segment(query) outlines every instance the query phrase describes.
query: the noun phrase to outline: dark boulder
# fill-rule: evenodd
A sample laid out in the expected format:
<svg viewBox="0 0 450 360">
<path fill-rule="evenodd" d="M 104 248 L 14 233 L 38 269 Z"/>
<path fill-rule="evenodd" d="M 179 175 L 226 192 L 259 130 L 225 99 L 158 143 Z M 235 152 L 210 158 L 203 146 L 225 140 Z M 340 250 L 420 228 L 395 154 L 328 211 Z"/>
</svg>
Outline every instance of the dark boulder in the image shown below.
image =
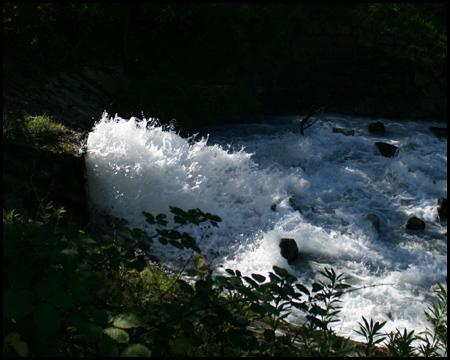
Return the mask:
<svg viewBox="0 0 450 360">
<path fill-rule="evenodd" d="M 381 122 L 375 122 L 377 123 L 373 123 L 368 126 L 368 131 L 371 133 L 379 135 L 384 135 L 385 133 L 385 128 L 383 123 Z"/>
<path fill-rule="evenodd" d="M 354 136 L 355 132 L 355 131 L 351 129 L 341 128 L 334 128 L 332 129 L 333 133 L 339 133 L 344 135 L 345 136 Z"/>
<path fill-rule="evenodd" d="M 445 198 L 439 198 L 438 201 L 438 205 L 437 210 L 439 221 L 442 222 L 442 221 L 447 219 L 447 199 Z"/>
<path fill-rule="evenodd" d="M 297 244 L 295 240 L 290 238 L 282 238 L 279 245 L 281 250 L 281 255 L 288 260 L 288 263 L 290 263 L 298 258 L 298 253 L 299 253 Z"/>
<path fill-rule="evenodd" d="M 375 144 L 380 152 L 382 156 L 387 157 L 393 157 L 396 155 L 398 148 L 397 146 L 389 144 L 382 142 L 376 142 Z"/>
<path fill-rule="evenodd" d="M 439 138 L 446 137 L 447 137 L 447 128 L 436 127 L 434 126 L 430 126 L 429 128 L 431 132 L 433 132 L 434 135 Z"/>
<path fill-rule="evenodd" d="M 372 213 L 369 214 L 365 217 L 371 222 L 375 230 L 379 233 L 380 233 L 381 229 L 380 219 L 379 218 L 376 214 Z"/>
<path fill-rule="evenodd" d="M 416 217 L 412 217 L 407 221 L 406 226 L 406 228 L 410 230 L 424 230 L 425 228 L 425 222 L 420 219 Z"/>
</svg>

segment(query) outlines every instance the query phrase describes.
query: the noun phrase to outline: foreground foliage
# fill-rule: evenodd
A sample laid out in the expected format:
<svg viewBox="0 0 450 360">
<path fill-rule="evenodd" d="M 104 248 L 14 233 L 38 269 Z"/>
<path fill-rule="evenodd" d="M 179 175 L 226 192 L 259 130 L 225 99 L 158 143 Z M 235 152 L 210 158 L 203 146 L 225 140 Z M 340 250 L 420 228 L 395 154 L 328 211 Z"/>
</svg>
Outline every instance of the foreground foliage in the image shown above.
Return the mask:
<svg viewBox="0 0 450 360">
<path fill-rule="evenodd" d="M 412 341 L 418 339 L 412 332 L 380 334 L 384 323 L 369 323 L 364 317 L 358 333 L 366 337 L 367 343 L 363 346 L 337 336 L 329 325 L 339 320 L 340 298 L 350 287 L 342 276 L 330 268 L 320 272 L 322 279 L 306 287 L 284 269 L 274 266 L 268 277 L 256 273 L 245 277 L 237 270 L 226 269 L 223 275 L 213 277 L 195 239 L 181 229 L 185 226 L 218 226 L 221 218 L 198 209 L 186 211 L 171 206 L 173 221 L 163 214 L 156 216 L 144 212 L 148 223 L 154 227 L 156 233 L 152 236 L 139 229 L 122 228 L 116 233 L 95 237 L 79 230 L 75 226 L 61 227 L 56 223 L 62 216 L 61 208 L 46 214 L 37 221 L 25 222 L 12 214 L 4 214 L 3 241 L 3 356 L 295 356 L 348 356 L 357 353 L 368 356 L 380 354 L 379 349 L 373 346 L 386 339 L 384 353 L 390 355 L 435 355 L 446 351 L 446 290 L 440 283 L 438 292 L 438 303 L 431 305 L 427 314 L 431 327 L 419 338 L 423 341 L 419 347 L 412 347 Z M 185 272 L 191 279 L 164 270 L 159 266 L 149 262 L 143 252 L 149 252 L 155 240 L 182 249 L 191 250 L 190 269 Z M 306 324 L 280 333 L 286 326 L 284 320 L 294 308 L 306 313 Z M 269 325 L 261 327 L 262 321 Z"/>
</svg>

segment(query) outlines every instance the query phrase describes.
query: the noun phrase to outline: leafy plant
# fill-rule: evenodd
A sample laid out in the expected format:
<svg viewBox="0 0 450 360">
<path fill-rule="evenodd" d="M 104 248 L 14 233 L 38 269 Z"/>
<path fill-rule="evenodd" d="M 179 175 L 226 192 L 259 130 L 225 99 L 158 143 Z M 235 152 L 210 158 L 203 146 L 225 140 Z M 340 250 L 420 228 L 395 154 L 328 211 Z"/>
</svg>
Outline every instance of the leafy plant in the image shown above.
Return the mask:
<svg viewBox="0 0 450 360">
<path fill-rule="evenodd" d="M 430 356 L 447 355 L 447 291 L 443 284 L 439 282 L 438 284 L 439 288 L 433 292 L 437 295 L 437 302 L 428 306 L 428 313 L 426 310 L 425 314 L 429 323 L 431 324 L 431 329 L 427 328 L 425 331 L 421 332 L 421 336 L 416 336 L 417 339 L 424 341 L 424 343 L 419 346 L 418 351 L 424 356 Z"/>
<path fill-rule="evenodd" d="M 63 227 L 53 224 L 59 215 L 51 210 L 51 205 L 43 207 L 49 215 L 38 221 L 26 222 L 12 213 L 4 215 L 3 238 L 3 356 L 257 356 L 347 356 L 355 353 L 355 344 L 348 339 L 337 336 L 330 325 L 338 320 L 341 296 L 348 288 L 343 276 L 328 268 L 320 272 L 324 279 L 313 283 L 309 289 L 286 270 L 275 265 L 267 277 L 256 273 L 245 277 L 239 270 L 225 269 L 224 274 L 213 277 L 212 272 L 200 250 L 198 242 L 181 229 L 185 226 L 217 226 L 221 219 L 217 216 L 195 209 L 187 211 L 171 206 L 172 222 L 164 213 L 156 216 L 144 212 L 147 221 L 156 232 L 152 236 L 140 229 L 119 228 L 114 232 L 95 237 L 77 229 L 74 225 Z M 144 253 L 149 254 L 154 240 L 192 252 L 190 269 L 171 274 L 148 260 Z M 443 343 L 443 322 L 445 290 L 442 286 L 439 291 L 439 301 L 429 318 L 436 326 L 425 335 L 437 340 L 423 350 L 423 354 L 435 354 L 436 346 Z M 359 333 L 368 339 L 365 354 L 370 356 L 385 337 L 380 332 L 385 323 L 374 323 L 363 318 Z M 412 355 L 416 349 L 412 347 L 413 333 L 390 333 L 387 346 L 391 354 Z M 306 323 L 301 326 L 287 326 L 285 319 L 294 308 L 306 313 Z M 267 324 L 261 329 L 260 322 Z"/>
<path fill-rule="evenodd" d="M 408 333 L 406 329 L 404 329 L 403 335 L 400 330 L 396 329 L 398 331 L 394 332 L 393 331 L 387 335 L 388 341 L 386 345 L 390 356 L 395 357 L 410 357 L 415 355 L 415 349 L 412 345 L 412 343 L 415 339 L 414 334 L 414 330 Z"/>
<path fill-rule="evenodd" d="M 386 335 L 379 333 L 386 323 L 386 321 L 382 322 L 373 322 L 372 318 L 369 323 L 364 316 L 363 318 L 364 324 L 359 323 L 360 329 L 354 331 L 363 336 L 364 336 L 367 342 L 365 348 L 365 356 L 369 356 L 373 352 L 375 348 L 374 346 L 381 343 L 385 339 Z"/>
</svg>

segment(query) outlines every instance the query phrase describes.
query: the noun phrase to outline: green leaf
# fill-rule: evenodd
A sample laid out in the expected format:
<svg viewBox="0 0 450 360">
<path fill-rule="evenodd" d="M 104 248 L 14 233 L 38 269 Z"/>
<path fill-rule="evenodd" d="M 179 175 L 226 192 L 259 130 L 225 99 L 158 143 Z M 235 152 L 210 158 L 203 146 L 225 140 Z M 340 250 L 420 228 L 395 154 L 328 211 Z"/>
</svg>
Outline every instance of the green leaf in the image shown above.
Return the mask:
<svg viewBox="0 0 450 360">
<path fill-rule="evenodd" d="M 182 217 L 186 217 L 187 215 L 187 213 L 183 210 L 177 207 L 171 206 L 170 207 L 170 211 L 175 215 Z"/>
<path fill-rule="evenodd" d="M 124 349 L 120 355 L 122 357 L 150 357 L 151 355 L 151 351 L 145 346 L 141 344 L 131 344 Z"/>
<path fill-rule="evenodd" d="M 291 302 L 293 306 L 301 310 L 306 311 L 308 310 L 308 306 L 303 302 L 297 302 L 293 301 Z"/>
<path fill-rule="evenodd" d="M 106 311 L 97 309 L 96 307 L 92 305 L 88 305 L 86 308 L 86 314 L 90 315 L 92 318 L 95 324 L 100 325 L 106 324 L 108 322 L 109 318 L 108 313 L 107 315 Z"/>
<path fill-rule="evenodd" d="M 322 285 L 317 283 L 313 283 L 312 286 L 312 291 L 314 292 L 318 292 L 324 289 L 324 285 L 323 287 Z"/>
<path fill-rule="evenodd" d="M 283 278 L 285 278 L 289 276 L 290 275 L 288 271 L 286 269 L 275 266 L 273 266 L 273 270 L 274 270 L 276 274 Z"/>
<path fill-rule="evenodd" d="M 327 310 L 320 307 L 320 306 L 313 304 L 315 305 L 312 305 L 310 312 L 315 315 L 325 316 L 327 314 Z"/>
<path fill-rule="evenodd" d="M 238 287 L 242 285 L 242 281 L 240 277 L 238 277 L 234 276 L 234 277 L 229 278 L 229 283 L 235 287 Z"/>
<path fill-rule="evenodd" d="M 250 305 L 250 309 L 258 314 L 263 317 L 265 316 L 267 312 L 266 309 L 259 304 L 257 303 L 253 303 Z"/>
<path fill-rule="evenodd" d="M 113 327 L 109 327 L 109 328 L 104 329 L 104 333 L 110 337 L 112 339 L 119 343 L 128 343 L 129 341 L 129 334 L 124 330 L 117 328 Z"/>
<path fill-rule="evenodd" d="M 181 224 L 183 225 L 187 224 L 187 220 L 185 218 L 178 216 L 174 216 L 174 219 L 175 223 Z"/>
<path fill-rule="evenodd" d="M 153 215 L 147 212 L 144 211 L 142 212 L 146 218 L 146 222 L 150 223 L 151 224 L 156 224 L 156 223 L 155 219 Z"/>
<path fill-rule="evenodd" d="M 199 269 L 204 265 L 205 261 L 201 256 L 196 256 L 194 260 L 194 266 L 198 269 Z"/>
<path fill-rule="evenodd" d="M 158 239 L 161 244 L 163 245 L 167 245 L 168 241 L 167 239 L 163 237 L 159 237 Z"/>
<path fill-rule="evenodd" d="M 8 289 L 3 291 L 3 315 L 8 318 L 19 319 L 33 312 L 35 307 L 32 303 L 36 296 L 33 292 L 25 290 L 16 290 Z"/>
<path fill-rule="evenodd" d="M 74 250 L 68 249 L 61 251 L 61 253 L 66 256 L 63 259 L 63 266 L 65 271 L 70 274 L 74 273 L 77 268 L 79 261 L 78 252 Z"/>
<path fill-rule="evenodd" d="M 109 337 L 103 337 L 99 342 L 99 346 L 101 355 L 104 357 L 117 357 L 118 355 L 118 348 L 117 344 L 114 340 Z"/>
<path fill-rule="evenodd" d="M 24 357 L 28 355 L 29 349 L 28 344 L 20 338 L 20 334 L 16 332 L 11 332 L 13 333 L 8 333 L 4 338 L 4 345 L 11 346 L 13 347 L 16 352 L 19 356 Z"/>
<path fill-rule="evenodd" d="M 50 297 L 49 296 L 48 302 L 58 307 L 65 308 L 70 308 L 74 306 L 75 302 L 71 296 L 64 291 L 58 290 L 55 294 Z"/>
<path fill-rule="evenodd" d="M 243 279 L 253 287 L 251 288 L 256 288 L 256 290 L 259 286 L 252 278 L 244 276 Z"/>
<path fill-rule="evenodd" d="M 193 346 L 186 337 L 177 337 L 177 338 L 169 340 L 169 342 L 171 349 L 175 354 L 180 355 L 185 355 L 185 356 L 189 355 L 190 351 L 192 351 Z"/>
<path fill-rule="evenodd" d="M 89 290 L 79 279 L 75 278 L 70 281 L 68 285 L 69 289 L 72 294 L 73 298 L 79 301 L 84 302 L 89 300 Z"/>
<path fill-rule="evenodd" d="M 191 269 L 187 269 L 186 272 L 187 276 L 191 276 L 193 277 L 198 275 L 199 273 L 200 272 L 196 269 L 192 268 Z"/>
<path fill-rule="evenodd" d="M 209 220 L 212 221 L 217 222 L 221 222 L 222 220 L 219 216 L 207 213 L 206 215 Z"/>
<path fill-rule="evenodd" d="M 61 323 L 61 319 L 58 311 L 53 305 L 46 303 L 42 303 L 36 306 L 34 313 L 34 320 L 35 324 L 40 331 L 47 332 L 57 331 Z"/>
<path fill-rule="evenodd" d="M 138 327 L 142 325 L 142 323 L 138 316 L 134 314 L 130 313 L 124 313 L 126 314 L 121 314 L 115 317 L 113 321 L 113 325 L 118 328 L 125 329 L 134 328 Z"/>
<path fill-rule="evenodd" d="M 325 323 L 318 319 L 313 316 L 309 315 L 306 316 L 306 317 L 310 322 L 318 327 L 319 327 L 325 330 L 327 329 L 327 325 L 326 327 Z"/>
<path fill-rule="evenodd" d="M 58 284 L 54 281 L 51 279 L 45 278 L 36 285 L 36 289 L 38 294 L 41 298 L 46 299 L 51 296 L 52 296 L 57 292 L 58 288 Z"/>
<path fill-rule="evenodd" d="M 259 274 L 251 274 L 251 277 L 258 282 L 262 283 L 263 282 L 267 279 L 263 276 Z"/>
<path fill-rule="evenodd" d="M 136 260 L 133 265 L 133 268 L 140 272 L 142 272 L 147 266 L 147 260 L 145 256 L 146 255 L 138 255 L 136 258 Z"/>
<path fill-rule="evenodd" d="M 275 334 L 274 330 L 270 329 L 265 329 L 264 332 L 264 337 L 268 342 L 272 343 L 274 342 L 276 337 Z"/>
<path fill-rule="evenodd" d="M 165 226 L 169 223 L 165 220 L 167 217 L 167 215 L 163 214 L 158 214 L 156 217 L 156 222 L 160 225 Z"/>
<path fill-rule="evenodd" d="M 183 280 L 178 280 L 177 282 L 183 292 L 190 295 L 194 294 L 194 290 L 191 285 L 190 285 Z"/>
<path fill-rule="evenodd" d="M 235 275 L 235 271 L 231 269 L 225 269 L 225 271 L 229 274 L 233 276 Z"/>
<path fill-rule="evenodd" d="M 97 342 L 102 337 L 103 333 L 103 328 L 93 323 L 88 322 L 83 330 L 86 340 L 90 341 L 91 342 Z"/>
<path fill-rule="evenodd" d="M 180 233 L 178 231 L 174 230 L 167 232 L 167 237 L 170 239 L 175 240 L 180 239 L 182 237 Z"/>
<path fill-rule="evenodd" d="M 213 291 L 210 285 L 207 281 L 203 280 L 198 280 L 195 284 L 195 288 L 197 293 L 199 296 L 208 297 L 212 295 L 213 293 Z"/>
<path fill-rule="evenodd" d="M 29 287 L 29 283 L 30 279 L 28 274 L 20 270 L 13 270 L 15 271 L 11 271 L 8 275 L 8 278 L 10 283 L 14 289 L 26 289 Z"/>
<path fill-rule="evenodd" d="M 272 297 L 269 293 L 258 291 L 256 291 L 254 292 L 258 299 L 262 301 L 272 301 L 273 299 L 273 295 Z"/>
<path fill-rule="evenodd" d="M 296 286 L 298 290 L 307 295 L 311 295 L 310 294 L 309 290 L 304 286 L 305 285 L 299 284 L 294 285 Z"/>
<path fill-rule="evenodd" d="M 179 250 L 183 250 L 184 248 L 184 246 L 179 242 L 175 240 L 169 240 L 169 243 L 176 248 L 181 249 Z"/>
</svg>

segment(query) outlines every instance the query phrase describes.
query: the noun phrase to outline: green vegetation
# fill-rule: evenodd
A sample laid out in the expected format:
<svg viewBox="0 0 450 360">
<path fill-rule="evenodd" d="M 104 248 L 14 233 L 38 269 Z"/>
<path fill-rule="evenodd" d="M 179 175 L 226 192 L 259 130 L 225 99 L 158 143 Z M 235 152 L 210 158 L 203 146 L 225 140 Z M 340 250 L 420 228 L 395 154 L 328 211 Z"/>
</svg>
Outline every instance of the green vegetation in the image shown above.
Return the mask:
<svg viewBox="0 0 450 360">
<path fill-rule="evenodd" d="M 29 135 L 32 138 L 38 140 L 56 140 L 65 133 L 65 129 L 63 125 L 54 121 L 47 115 L 43 115 L 39 116 L 25 116 L 24 120 L 25 128 L 25 133 Z"/>
<path fill-rule="evenodd" d="M 46 114 L 42 115 L 37 115 L 33 116 L 27 115 L 15 123 L 9 122 L 3 123 L 3 139 L 14 141 L 24 141 L 35 144 L 39 149 L 46 149 L 58 153 L 66 153 L 74 155 L 78 155 L 81 147 L 80 140 L 80 133 L 73 130 L 60 123 L 54 121 L 49 115 Z"/>
<path fill-rule="evenodd" d="M 237 270 L 226 269 L 226 274 L 213 277 L 195 239 L 181 229 L 188 224 L 205 227 L 218 226 L 221 218 L 198 209 L 186 211 L 171 206 L 174 225 L 170 226 L 167 216 L 163 214 L 155 216 L 144 212 L 148 223 L 155 226 L 155 234 L 151 236 L 139 229 L 119 228 L 112 232 L 97 237 L 78 230 L 74 225 L 60 226 L 62 211 L 49 205 L 37 220 L 26 222 L 12 212 L 3 214 L 3 356 L 277 356 L 312 356 L 385 355 L 392 356 L 419 355 L 432 356 L 446 351 L 446 291 L 442 284 L 437 292 L 438 302 L 430 306 L 430 312 L 426 314 L 432 327 L 419 337 L 412 332 L 380 334 L 383 324 L 364 321 L 358 332 L 367 338 L 367 343 L 361 345 L 340 337 L 330 328 L 330 324 L 339 320 L 340 298 L 350 287 L 343 276 L 330 268 L 320 272 L 322 279 L 306 287 L 284 269 L 274 266 L 268 277 L 257 274 L 245 277 Z M 171 273 L 148 261 L 141 251 L 149 252 L 154 241 L 192 251 L 188 280 L 183 273 Z M 293 308 L 305 312 L 307 321 L 302 327 L 287 326 L 284 320 Z M 412 346 L 412 340 L 423 339 L 419 347 Z M 373 347 L 385 339 L 384 348 Z M 271 325 L 261 328 L 257 326 L 261 321 Z M 288 329 L 280 335 L 277 331 Z"/>
<path fill-rule="evenodd" d="M 411 50 L 411 56 L 416 51 L 420 53 L 419 58 L 426 63 L 432 63 L 437 59 L 446 60 L 447 42 L 447 12 L 445 4 L 429 3 L 392 3 L 388 4 L 378 3 L 361 4 L 361 8 L 356 11 L 361 21 L 365 21 L 366 25 L 388 34 L 394 34 L 410 42 Z"/>
<path fill-rule="evenodd" d="M 70 132 L 70 130 L 60 123 L 54 121 L 51 117 L 46 114 L 42 115 L 30 116 L 28 115 L 23 117 L 23 121 L 17 124 L 9 123 L 3 124 L 3 137 L 7 139 L 12 140 L 23 138 L 41 143 L 55 143 L 67 137 Z"/>
<path fill-rule="evenodd" d="M 234 115 L 256 114 L 261 112 L 302 111 L 313 105 L 320 106 L 330 102 L 334 107 L 341 106 L 353 94 L 363 91 L 366 97 L 377 97 L 397 99 L 404 87 L 415 89 L 416 84 L 408 82 L 407 74 L 399 74 L 395 64 L 402 64 L 401 69 L 413 68 L 425 73 L 426 85 L 435 80 L 433 70 L 440 75 L 446 66 L 447 46 L 447 8 L 445 3 L 351 3 L 347 4 L 319 3 L 296 4 L 236 3 L 191 4 L 181 3 L 117 3 L 113 4 L 89 3 L 6 3 L 3 7 L 3 60 L 7 84 L 14 83 L 14 75 L 44 81 L 47 74 L 63 71 L 67 73 L 78 72 L 85 66 L 95 70 L 112 64 L 122 69 L 121 75 L 108 90 L 114 95 L 109 113 L 118 113 L 125 117 L 143 113 L 167 123 L 175 117 L 184 128 L 213 121 Z M 383 93 L 377 86 L 361 89 L 356 86 L 362 81 L 366 86 L 373 81 L 360 79 L 368 73 L 379 72 Z M 343 92 L 343 79 L 335 79 L 330 84 L 326 79 L 344 74 L 347 81 L 352 78 L 348 66 L 359 80 L 351 83 L 353 88 Z M 445 86 L 438 81 L 439 85 L 426 90 L 433 98 L 440 96 Z M 333 87 L 339 87 L 345 98 L 335 94 Z M 386 104 L 371 104 L 373 112 Z M 411 108 L 411 94 L 405 93 L 407 102 Z M 340 36 L 337 46 L 330 38 Z M 360 75 L 354 65 L 363 70 Z"/>
</svg>

